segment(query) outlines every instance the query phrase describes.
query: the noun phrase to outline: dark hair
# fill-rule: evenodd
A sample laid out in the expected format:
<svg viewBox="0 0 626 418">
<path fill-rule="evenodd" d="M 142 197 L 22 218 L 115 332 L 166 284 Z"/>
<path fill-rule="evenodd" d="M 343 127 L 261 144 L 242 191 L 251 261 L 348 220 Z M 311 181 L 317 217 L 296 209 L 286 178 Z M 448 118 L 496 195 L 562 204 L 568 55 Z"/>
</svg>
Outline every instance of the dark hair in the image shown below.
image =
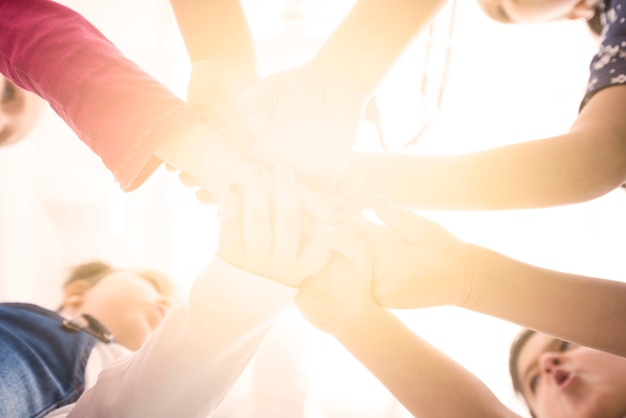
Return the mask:
<svg viewBox="0 0 626 418">
<path fill-rule="evenodd" d="M 169 278 L 155 271 L 148 269 L 117 269 L 102 261 L 94 261 L 81 264 L 72 269 L 70 274 L 64 283 L 64 288 L 75 281 L 84 281 L 91 287 L 95 286 L 99 281 L 113 273 L 127 271 L 138 275 L 150 283 L 160 293 L 165 296 L 171 296 L 174 292 L 174 288 L 172 283 Z"/>
<path fill-rule="evenodd" d="M 531 337 L 537 333 L 533 330 L 529 329 L 523 329 L 514 340 L 511 345 L 509 357 L 509 372 L 514 390 L 518 395 L 522 396 L 522 386 L 519 377 L 518 362 L 520 353 L 523 348 Z M 529 407 L 529 411 L 532 417 L 535 418 L 537 417 Z"/>
<path fill-rule="evenodd" d="M 590 30 L 596 35 L 600 36 L 603 30 L 604 24 L 602 10 L 603 12 L 603 5 L 599 2 L 595 7 L 594 12 L 594 16 L 590 19 L 587 20 L 587 24 Z"/>
<path fill-rule="evenodd" d="M 504 9 L 499 2 L 488 2 L 478 1 L 479 5 L 484 12 L 491 18 L 501 23 L 513 23 L 513 21 Z M 588 26 L 592 33 L 599 36 L 602 32 L 604 24 L 602 14 L 604 6 L 603 7 L 602 1 L 594 6 L 594 16 L 586 21 Z"/>
</svg>

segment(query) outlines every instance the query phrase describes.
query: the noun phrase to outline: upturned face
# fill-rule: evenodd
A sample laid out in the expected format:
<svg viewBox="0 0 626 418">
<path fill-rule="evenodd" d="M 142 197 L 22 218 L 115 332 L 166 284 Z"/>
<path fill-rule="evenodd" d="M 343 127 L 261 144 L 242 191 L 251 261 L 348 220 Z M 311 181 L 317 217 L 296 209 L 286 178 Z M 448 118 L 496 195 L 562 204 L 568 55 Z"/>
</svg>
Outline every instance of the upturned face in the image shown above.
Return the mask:
<svg viewBox="0 0 626 418">
<path fill-rule="evenodd" d="M 86 286 L 81 288 L 81 283 L 74 283 L 66 288 L 66 294 L 62 311 L 71 316 L 78 316 L 82 314 L 89 314 L 94 317 L 108 329 L 119 343 L 132 350 L 138 350 L 150 334 L 160 323 L 171 304 L 170 298 L 160 293 L 152 283 L 134 272 L 128 271 L 118 271 L 106 276 L 91 287 Z"/>
<path fill-rule="evenodd" d="M 0 146 L 12 144 L 24 138 L 31 130 L 36 123 L 41 113 L 43 106 L 43 100 L 33 93 L 24 90 L 16 86 L 0 74 Z"/>
<path fill-rule="evenodd" d="M 479 0 L 480 7 L 493 19 L 500 21 L 515 23 L 526 23 L 551 21 L 563 19 L 567 19 L 584 18 L 589 19 L 593 16 L 595 7 L 599 0 L 591 0 L 587 1 L 583 0 Z"/>
<path fill-rule="evenodd" d="M 575 345 L 543 334 L 534 334 L 520 351 L 517 364 L 519 373 L 517 377 L 522 389 L 522 394 L 530 408 L 538 418 L 626 418 L 626 358 L 589 348 Z"/>
</svg>

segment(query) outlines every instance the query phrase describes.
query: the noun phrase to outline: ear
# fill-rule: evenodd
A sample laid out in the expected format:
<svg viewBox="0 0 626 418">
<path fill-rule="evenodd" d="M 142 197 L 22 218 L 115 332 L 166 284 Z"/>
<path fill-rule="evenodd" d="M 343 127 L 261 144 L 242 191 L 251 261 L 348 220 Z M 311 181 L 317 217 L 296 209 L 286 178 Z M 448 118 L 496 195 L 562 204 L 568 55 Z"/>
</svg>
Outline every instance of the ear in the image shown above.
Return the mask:
<svg viewBox="0 0 626 418">
<path fill-rule="evenodd" d="M 78 310 L 84 302 L 84 296 L 91 286 L 90 287 L 89 283 L 83 280 L 77 280 L 72 282 L 65 286 L 63 293 L 63 298 L 62 303 L 61 310 L 71 312 Z"/>
</svg>

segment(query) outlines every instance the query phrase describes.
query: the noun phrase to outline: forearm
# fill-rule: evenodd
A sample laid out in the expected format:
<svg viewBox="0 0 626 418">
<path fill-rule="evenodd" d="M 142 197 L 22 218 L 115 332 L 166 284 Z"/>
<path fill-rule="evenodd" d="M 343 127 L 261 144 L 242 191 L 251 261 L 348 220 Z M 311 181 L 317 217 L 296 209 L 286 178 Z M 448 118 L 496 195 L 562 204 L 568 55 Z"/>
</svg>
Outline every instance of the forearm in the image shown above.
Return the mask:
<svg viewBox="0 0 626 418">
<path fill-rule="evenodd" d="M 46 0 L 28 0 L 18 1 L 2 0 L 0 4 L 0 71 L 19 86 L 34 92 L 45 99 L 86 144 L 100 157 L 126 191 L 139 186 L 160 163 L 153 155 L 155 150 L 180 128 L 201 115 L 130 61 L 94 27 L 77 13 L 57 3 Z"/>
<path fill-rule="evenodd" d="M 359 0 L 344 20 L 322 48 L 314 60 L 316 64 L 336 75 L 351 79 L 358 83 L 364 91 L 372 94 L 385 75 L 417 34 L 432 18 L 443 5 L 446 0 L 429 0 L 425 1 L 407 0 Z"/>
<path fill-rule="evenodd" d="M 599 197 L 622 184 L 626 179 L 626 148 L 621 136 L 608 133 L 591 137 L 588 132 L 574 132 L 562 136 L 501 147 L 471 153 L 442 156 L 409 155 L 380 153 L 354 153 L 345 169 L 339 182 L 338 193 L 362 207 L 368 207 L 378 193 L 385 193 L 398 204 L 418 209 L 437 210 L 495 210 L 537 208 L 577 203 Z"/>
<path fill-rule="evenodd" d="M 416 335 L 392 314 L 380 308 L 373 308 L 367 312 L 363 312 L 359 318 L 344 326 L 335 336 L 364 366 L 368 368 L 413 415 L 425 418 L 434 417 L 512 417 L 517 416 L 503 406 L 482 382 L 458 364 Z"/>
<path fill-rule="evenodd" d="M 378 194 L 385 194 L 398 205 L 421 209 L 460 208 L 463 204 L 465 193 L 462 187 L 464 182 L 463 171 L 471 171 L 469 161 L 465 164 L 455 156 L 432 157 L 407 154 L 377 152 L 373 153 L 355 152 L 351 156 L 337 184 L 336 193 L 362 208 L 370 208 Z"/>
<path fill-rule="evenodd" d="M 240 2 L 236 0 L 207 0 L 203 1 L 185 0 L 170 0 L 176 19 L 190 58 L 192 62 L 200 59 L 214 56 L 227 57 L 245 63 L 253 68 L 255 61 L 253 41 L 245 15 Z"/>
<path fill-rule="evenodd" d="M 624 326 L 622 320 L 626 315 L 626 283 L 553 271 L 526 264 L 480 247 L 474 247 L 471 267 L 469 272 L 472 285 L 462 306 L 472 310 L 493 316 L 573 342 L 626 357 L 626 338 L 623 331 Z"/>
</svg>

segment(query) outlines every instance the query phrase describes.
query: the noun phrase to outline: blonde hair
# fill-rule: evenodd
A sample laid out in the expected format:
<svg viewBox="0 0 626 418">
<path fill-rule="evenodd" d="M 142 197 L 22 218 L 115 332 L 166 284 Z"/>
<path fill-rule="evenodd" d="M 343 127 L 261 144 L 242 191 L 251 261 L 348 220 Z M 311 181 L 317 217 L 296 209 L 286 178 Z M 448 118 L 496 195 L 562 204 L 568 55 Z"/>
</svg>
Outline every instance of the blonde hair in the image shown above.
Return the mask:
<svg viewBox="0 0 626 418">
<path fill-rule="evenodd" d="M 71 270 L 70 274 L 65 281 L 63 287 L 65 288 L 70 284 L 77 281 L 83 281 L 87 283 L 90 288 L 96 285 L 99 281 L 113 273 L 120 272 L 131 272 L 141 277 L 147 281 L 161 294 L 168 297 L 174 295 L 174 287 L 172 282 L 169 278 L 162 274 L 150 269 L 132 269 L 128 268 L 122 269 L 117 269 L 106 263 L 101 261 L 92 261 L 90 262 L 78 265 Z"/>
</svg>

